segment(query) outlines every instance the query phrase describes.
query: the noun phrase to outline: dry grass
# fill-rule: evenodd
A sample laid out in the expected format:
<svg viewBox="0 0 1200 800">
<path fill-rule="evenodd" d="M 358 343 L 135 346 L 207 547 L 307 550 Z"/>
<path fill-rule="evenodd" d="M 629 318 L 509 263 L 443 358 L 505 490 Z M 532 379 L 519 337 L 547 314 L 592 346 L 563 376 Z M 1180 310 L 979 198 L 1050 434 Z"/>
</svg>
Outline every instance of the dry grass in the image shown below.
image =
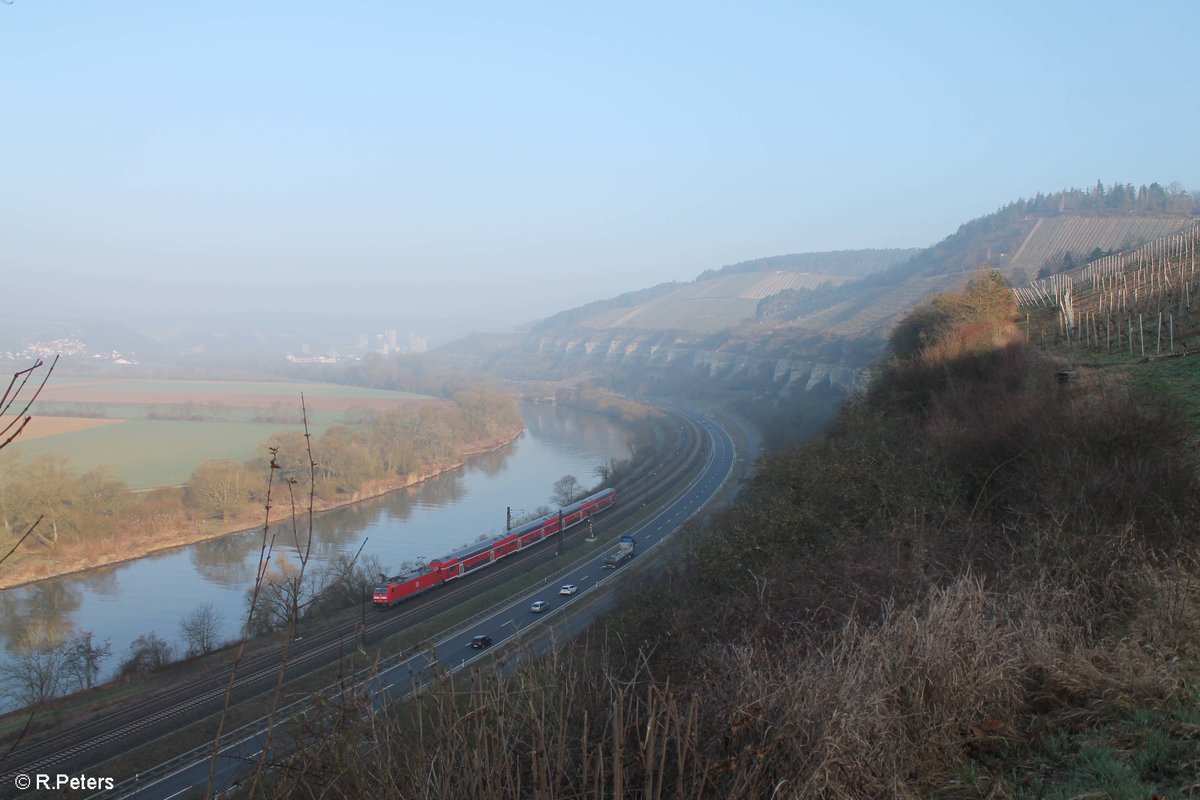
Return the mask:
<svg viewBox="0 0 1200 800">
<path fill-rule="evenodd" d="M 1185 705 L 1200 682 L 1200 487 L 1178 448 L 1179 428 L 1171 411 L 1105 382 L 1061 388 L 1052 365 L 993 326 L 965 326 L 918 358 L 889 370 L 822 440 L 765 462 L 752 501 L 721 516 L 710 533 L 697 539 L 686 567 L 669 571 L 581 641 L 506 678 L 476 671 L 467 682 L 443 681 L 436 690 L 374 722 L 369 735 L 356 725 L 305 738 L 313 745 L 279 774 L 275 796 L 450 798 L 498 797 L 561 798 L 824 797 L 1037 796 L 1047 784 L 1024 780 L 1035 742 L 1074 738 L 1115 714 Z M 1153 776 L 1186 774 L 1190 749 L 1166 749 L 1136 786 L 1161 786 Z M 1066 796 L 1112 791 L 1081 770 Z"/>
</svg>

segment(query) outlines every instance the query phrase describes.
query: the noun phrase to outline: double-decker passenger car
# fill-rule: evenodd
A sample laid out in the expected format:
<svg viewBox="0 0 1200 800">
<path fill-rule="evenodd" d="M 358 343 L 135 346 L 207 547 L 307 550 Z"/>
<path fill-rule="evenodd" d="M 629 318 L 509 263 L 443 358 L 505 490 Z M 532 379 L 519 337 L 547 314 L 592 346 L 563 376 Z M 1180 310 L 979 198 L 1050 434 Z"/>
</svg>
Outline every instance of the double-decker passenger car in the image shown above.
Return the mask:
<svg viewBox="0 0 1200 800">
<path fill-rule="evenodd" d="M 374 588 L 373 602 L 380 609 L 388 608 L 408 598 L 492 564 L 501 558 L 536 544 L 548 537 L 588 519 L 593 515 L 615 504 L 616 492 L 612 489 L 605 489 L 555 512 L 526 523 L 506 532 L 473 544 L 416 568 L 389 578 Z"/>
</svg>

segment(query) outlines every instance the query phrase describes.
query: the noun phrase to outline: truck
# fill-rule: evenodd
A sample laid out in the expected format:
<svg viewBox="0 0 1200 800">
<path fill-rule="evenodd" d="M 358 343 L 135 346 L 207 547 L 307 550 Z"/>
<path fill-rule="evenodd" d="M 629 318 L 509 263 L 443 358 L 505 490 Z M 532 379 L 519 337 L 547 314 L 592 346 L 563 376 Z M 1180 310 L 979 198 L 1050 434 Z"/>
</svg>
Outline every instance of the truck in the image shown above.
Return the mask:
<svg viewBox="0 0 1200 800">
<path fill-rule="evenodd" d="M 622 536 L 617 547 L 605 557 L 603 567 L 614 569 L 620 565 L 632 559 L 635 553 L 636 542 L 634 538 L 629 536 Z"/>
</svg>

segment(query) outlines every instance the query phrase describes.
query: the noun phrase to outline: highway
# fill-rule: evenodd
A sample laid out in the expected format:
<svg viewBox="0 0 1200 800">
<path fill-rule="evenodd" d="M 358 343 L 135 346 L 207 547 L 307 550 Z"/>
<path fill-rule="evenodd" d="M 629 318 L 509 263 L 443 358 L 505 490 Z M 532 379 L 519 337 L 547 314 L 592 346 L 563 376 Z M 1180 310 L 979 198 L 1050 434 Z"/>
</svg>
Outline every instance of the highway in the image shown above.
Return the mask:
<svg viewBox="0 0 1200 800">
<path fill-rule="evenodd" d="M 666 408 L 695 424 L 702 433 L 704 461 L 702 470 L 685 488 L 645 521 L 618 533 L 636 538 L 636 558 L 613 570 L 602 567 L 603 560 L 612 547 L 606 547 L 554 577 L 542 587 L 516 596 L 473 621 L 435 638 L 431 647 L 408 656 L 384 662 L 366 689 L 377 709 L 407 696 L 440 673 L 457 671 L 540 629 L 535 627 L 555 620 L 610 581 L 620 581 L 626 571 L 636 571 L 636 564 L 710 502 L 732 474 L 736 455 L 731 437 L 711 419 L 678 407 Z M 137 798 L 141 800 L 176 800 L 203 796 L 213 762 L 210 749 L 171 767 L 149 768 L 136 780 L 128 780 L 93 798 Z M 218 794 L 238 787 L 257 767 L 269 738 L 265 726 L 252 726 L 216 756 L 214 788 Z M 571 628 L 578 629 L 603 609 L 604 604 L 590 604 L 571 618 Z M 489 635 L 494 643 L 484 651 L 469 647 L 475 635 Z M 576 584 L 578 592 L 570 596 L 558 594 L 560 584 Z M 543 613 L 531 613 L 530 606 L 537 599 L 550 603 Z M 287 718 L 307 705 L 304 701 L 279 717 Z M 652 503 L 626 493 L 640 503 Z M 567 535 L 584 536 L 583 531 Z"/>
</svg>

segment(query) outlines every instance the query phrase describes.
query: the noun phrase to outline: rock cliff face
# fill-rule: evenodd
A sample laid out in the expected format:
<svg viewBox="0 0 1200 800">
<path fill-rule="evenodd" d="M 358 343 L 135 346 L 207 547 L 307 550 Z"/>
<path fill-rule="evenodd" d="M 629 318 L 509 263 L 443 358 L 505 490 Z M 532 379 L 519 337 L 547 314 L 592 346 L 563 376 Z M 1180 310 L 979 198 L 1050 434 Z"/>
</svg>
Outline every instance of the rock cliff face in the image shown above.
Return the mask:
<svg viewBox="0 0 1200 800">
<path fill-rule="evenodd" d="M 528 353 L 560 369 L 605 372 L 626 380 L 694 382 L 718 389 L 748 390 L 775 395 L 792 395 L 826 385 L 849 392 L 864 381 L 861 353 L 851 361 L 823 358 L 801 343 L 792 346 L 776 341 L 736 342 L 720 336 L 697 337 L 653 331 L 606 330 L 534 337 L 527 343 Z"/>
</svg>

